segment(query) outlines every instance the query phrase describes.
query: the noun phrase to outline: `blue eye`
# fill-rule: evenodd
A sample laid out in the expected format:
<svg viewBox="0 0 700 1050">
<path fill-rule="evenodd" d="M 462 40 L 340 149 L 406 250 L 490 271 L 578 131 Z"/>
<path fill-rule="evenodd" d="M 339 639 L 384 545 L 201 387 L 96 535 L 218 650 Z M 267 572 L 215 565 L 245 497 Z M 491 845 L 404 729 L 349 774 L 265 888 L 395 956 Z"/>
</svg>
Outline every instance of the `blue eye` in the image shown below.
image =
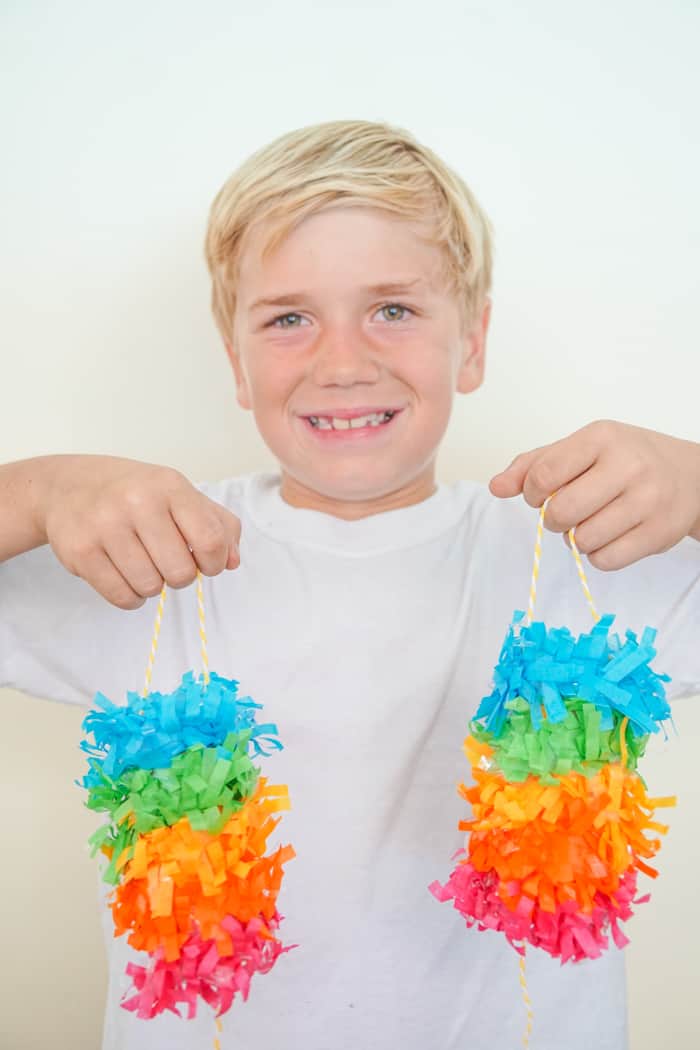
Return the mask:
<svg viewBox="0 0 700 1050">
<path fill-rule="evenodd" d="M 398 309 L 404 313 L 413 313 L 413 311 L 399 303 L 390 303 L 378 308 L 381 310 Z M 404 320 L 403 316 L 400 318 L 392 318 L 395 320 Z"/>
<path fill-rule="evenodd" d="M 299 324 L 281 324 L 277 323 L 287 321 L 291 318 L 303 319 L 299 313 L 291 312 L 283 315 L 280 315 L 269 322 L 269 327 L 276 327 L 284 329 L 296 327 L 300 327 Z M 392 321 L 401 321 L 405 319 L 403 315 L 408 313 L 413 314 L 411 309 L 399 303 L 389 303 L 379 307 L 379 311 L 393 310 L 397 309 L 403 312 L 401 317 L 388 318 Z"/>
<path fill-rule="evenodd" d="M 288 326 L 286 325 L 278 326 L 276 322 L 286 320 L 291 317 L 300 318 L 301 314 L 293 313 L 294 312 L 283 315 L 281 315 L 274 319 L 270 324 L 272 326 L 276 326 L 284 328 L 289 327 L 298 327 L 298 325 L 294 325 Z"/>
</svg>

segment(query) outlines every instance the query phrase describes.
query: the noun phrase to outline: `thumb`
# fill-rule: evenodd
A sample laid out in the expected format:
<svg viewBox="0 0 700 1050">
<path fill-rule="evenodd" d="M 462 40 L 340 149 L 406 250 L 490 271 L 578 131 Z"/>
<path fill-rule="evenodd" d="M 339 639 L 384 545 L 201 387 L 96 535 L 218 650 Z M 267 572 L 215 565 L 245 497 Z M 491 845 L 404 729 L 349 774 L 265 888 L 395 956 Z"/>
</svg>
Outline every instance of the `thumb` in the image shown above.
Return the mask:
<svg viewBox="0 0 700 1050">
<path fill-rule="evenodd" d="M 239 549 L 241 529 L 241 523 L 239 518 L 218 503 L 217 508 L 218 515 L 225 530 L 228 543 L 228 552 L 225 567 L 228 570 L 237 568 L 240 563 L 240 556 Z"/>
<path fill-rule="evenodd" d="M 542 449 L 538 448 L 531 451 L 518 455 L 505 470 L 495 475 L 489 482 L 489 488 L 492 494 L 500 498 L 509 498 L 522 493 L 524 481 L 531 466 Z"/>
</svg>

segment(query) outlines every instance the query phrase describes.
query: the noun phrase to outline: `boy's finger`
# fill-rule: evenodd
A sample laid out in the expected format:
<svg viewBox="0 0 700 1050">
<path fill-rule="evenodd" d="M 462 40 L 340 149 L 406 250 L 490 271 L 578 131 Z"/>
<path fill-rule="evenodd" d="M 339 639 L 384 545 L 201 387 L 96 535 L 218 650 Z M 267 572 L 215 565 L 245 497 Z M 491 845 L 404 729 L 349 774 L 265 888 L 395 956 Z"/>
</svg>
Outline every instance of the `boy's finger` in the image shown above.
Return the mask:
<svg viewBox="0 0 700 1050">
<path fill-rule="evenodd" d="M 530 506 L 540 508 L 547 498 L 583 474 L 595 464 L 600 454 L 601 449 L 594 435 L 584 429 L 546 447 L 541 452 L 529 465 L 522 486 L 523 497 Z"/>
<path fill-rule="evenodd" d="M 569 529 L 577 527 L 576 537 L 580 535 L 578 530 L 587 524 L 589 520 L 613 502 L 621 493 L 621 484 L 618 474 L 605 468 L 602 463 L 597 463 L 572 481 L 556 490 L 556 494 L 548 505 L 544 524 L 549 531 L 566 533 Z M 637 521 L 627 523 L 626 528 L 632 527 Z"/>
<path fill-rule="evenodd" d="M 217 512 L 218 512 L 228 539 L 228 552 L 225 569 L 230 570 L 238 567 L 240 563 L 240 546 L 241 522 L 239 518 L 221 505 L 217 505 Z"/>
<path fill-rule="evenodd" d="M 513 497 L 521 493 L 524 479 L 531 465 L 542 449 L 537 449 L 518 455 L 505 470 L 494 476 L 489 483 L 489 488 L 493 495 L 503 498 Z"/>
<path fill-rule="evenodd" d="M 645 521 L 630 530 L 612 542 L 590 554 L 587 558 L 593 566 L 604 571 L 614 571 L 628 566 L 644 557 L 669 549 L 670 544 L 664 545 L 660 550 L 656 531 L 657 527 L 655 522 Z"/>
<path fill-rule="evenodd" d="M 79 575 L 110 603 L 124 610 L 134 610 L 144 605 L 146 600 L 142 595 L 136 593 L 111 560 L 107 552 L 103 549 L 96 549 L 82 557 Z"/>
<path fill-rule="evenodd" d="M 185 498 L 171 503 L 172 518 L 187 546 L 196 565 L 205 576 L 216 576 L 229 566 L 232 545 L 238 543 L 241 528 L 239 519 L 220 504 L 200 494 L 193 489 Z"/>
<path fill-rule="evenodd" d="M 159 593 L 163 585 L 163 578 L 141 539 L 134 530 L 113 530 L 103 538 L 104 549 L 116 569 L 136 594 L 145 599 Z"/>
<path fill-rule="evenodd" d="M 563 439 L 521 454 L 515 458 L 506 470 L 492 477 L 489 487 L 494 495 L 505 497 L 522 493 L 530 505 L 540 507 L 548 496 L 586 471 L 597 459 L 602 449 L 603 434 L 600 427 L 595 424 L 590 424 Z"/>
<path fill-rule="evenodd" d="M 582 522 L 576 528 L 574 536 L 578 549 L 582 554 L 589 555 L 612 544 L 648 519 L 646 509 L 635 496 L 634 492 L 623 492 L 605 506 Z"/>
<path fill-rule="evenodd" d="M 155 516 L 136 522 L 136 533 L 162 578 L 170 587 L 179 589 L 188 586 L 196 577 L 196 564 L 187 542 L 178 523 L 171 514 L 165 512 L 159 517 Z"/>
<path fill-rule="evenodd" d="M 230 570 L 238 567 L 240 563 L 239 545 L 233 542 L 232 542 L 230 547 L 226 564 L 226 569 Z"/>
</svg>

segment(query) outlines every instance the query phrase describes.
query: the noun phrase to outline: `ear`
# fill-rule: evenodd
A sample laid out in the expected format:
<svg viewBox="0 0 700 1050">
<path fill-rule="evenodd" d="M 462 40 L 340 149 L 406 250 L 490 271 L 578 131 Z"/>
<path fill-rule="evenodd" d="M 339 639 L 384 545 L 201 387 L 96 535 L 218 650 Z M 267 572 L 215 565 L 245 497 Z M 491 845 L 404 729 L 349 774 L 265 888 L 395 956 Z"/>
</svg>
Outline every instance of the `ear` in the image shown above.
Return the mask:
<svg viewBox="0 0 700 1050">
<path fill-rule="evenodd" d="M 456 389 L 461 393 L 469 393 L 481 386 L 484 376 L 485 362 L 486 340 L 491 313 L 491 299 L 487 297 L 479 314 L 474 320 L 471 325 L 462 331 L 462 357 L 456 379 Z"/>
<path fill-rule="evenodd" d="M 243 369 L 238 352 L 231 341 L 224 340 L 225 348 L 235 376 L 237 399 L 239 405 L 243 408 L 248 410 L 252 409 L 248 382 Z"/>
</svg>

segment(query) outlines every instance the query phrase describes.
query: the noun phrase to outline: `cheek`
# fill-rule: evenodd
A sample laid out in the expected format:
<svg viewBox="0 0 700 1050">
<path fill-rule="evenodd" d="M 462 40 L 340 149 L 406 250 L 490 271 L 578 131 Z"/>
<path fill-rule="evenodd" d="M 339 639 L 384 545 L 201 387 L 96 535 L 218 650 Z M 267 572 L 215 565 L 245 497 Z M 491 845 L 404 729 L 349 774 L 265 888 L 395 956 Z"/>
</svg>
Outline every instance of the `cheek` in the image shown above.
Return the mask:
<svg viewBox="0 0 700 1050">
<path fill-rule="evenodd" d="M 274 409 L 279 407 L 279 403 L 285 400 L 291 388 L 291 383 L 284 370 L 273 362 L 258 359 L 250 364 L 248 370 L 249 384 L 252 402 L 255 409 L 264 413 L 267 408 Z"/>
<path fill-rule="evenodd" d="M 289 427 L 293 425 L 296 384 L 293 378 L 284 372 L 259 367 L 251 377 L 251 399 L 253 415 L 257 426 L 262 436 L 277 449 L 278 454 L 282 455 L 285 444 L 289 439 Z"/>
<path fill-rule="evenodd" d="M 450 405 L 454 391 L 455 378 L 451 360 L 447 354 L 435 349 L 430 358 L 423 361 L 413 370 L 412 383 L 421 400 L 437 409 L 443 408 Z"/>
</svg>

